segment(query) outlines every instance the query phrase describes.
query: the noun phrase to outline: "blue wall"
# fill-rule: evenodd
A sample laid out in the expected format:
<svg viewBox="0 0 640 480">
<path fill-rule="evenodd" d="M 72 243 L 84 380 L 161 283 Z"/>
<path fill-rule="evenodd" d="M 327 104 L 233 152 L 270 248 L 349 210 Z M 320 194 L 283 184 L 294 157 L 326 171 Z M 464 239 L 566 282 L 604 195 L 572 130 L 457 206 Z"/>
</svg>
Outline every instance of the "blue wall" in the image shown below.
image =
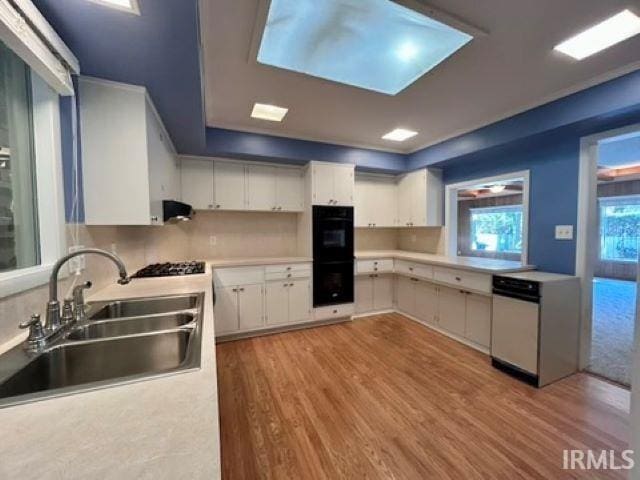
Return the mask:
<svg viewBox="0 0 640 480">
<path fill-rule="evenodd" d="M 523 142 L 471 155 L 462 161 L 454 162 L 443 169 L 444 183 L 449 184 L 523 170 L 530 170 L 530 195 L 528 251 L 530 263 L 545 271 L 573 274 L 575 265 L 575 241 L 566 241 L 555 240 L 555 225 L 564 224 L 575 225 L 577 217 L 578 169 L 579 159 L 579 142 L 575 138 L 549 136 L 547 139 L 539 138 L 534 142 Z"/>
</svg>

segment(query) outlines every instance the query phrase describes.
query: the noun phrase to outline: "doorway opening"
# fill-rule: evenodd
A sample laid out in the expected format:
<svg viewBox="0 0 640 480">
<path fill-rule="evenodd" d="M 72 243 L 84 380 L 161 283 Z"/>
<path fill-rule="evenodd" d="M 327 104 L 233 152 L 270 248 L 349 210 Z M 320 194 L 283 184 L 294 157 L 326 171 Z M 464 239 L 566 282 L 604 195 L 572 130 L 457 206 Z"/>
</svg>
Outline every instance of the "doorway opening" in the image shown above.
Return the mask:
<svg viewBox="0 0 640 480">
<path fill-rule="evenodd" d="M 577 274 L 583 278 L 583 329 L 581 351 L 581 364 L 587 371 L 627 387 L 631 385 L 636 310 L 638 259 L 640 247 L 640 125 L 601 134 L 583 139 L 580 181 L 580 214 Z"/>
</svg>

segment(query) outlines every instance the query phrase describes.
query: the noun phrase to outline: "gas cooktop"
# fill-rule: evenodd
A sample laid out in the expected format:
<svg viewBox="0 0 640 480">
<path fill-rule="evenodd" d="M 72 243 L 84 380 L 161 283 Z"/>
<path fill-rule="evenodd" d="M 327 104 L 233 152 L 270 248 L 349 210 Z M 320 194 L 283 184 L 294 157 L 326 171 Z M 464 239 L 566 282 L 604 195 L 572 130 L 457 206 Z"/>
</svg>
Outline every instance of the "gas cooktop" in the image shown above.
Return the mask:
<svg viewBox="0 0 640 480">
<path fill-rule="evenodd" d="M 197 274 L 201 274 L 205 272 L 205 262 L 199 261 L 192 261 L 188 262 L 179 262 L 173 263 L 169 262 L 152 264 L 147 266 L 135 273 L 132 278 L 164 277 L 173 276 L 177 276 Z"/>
</svg>

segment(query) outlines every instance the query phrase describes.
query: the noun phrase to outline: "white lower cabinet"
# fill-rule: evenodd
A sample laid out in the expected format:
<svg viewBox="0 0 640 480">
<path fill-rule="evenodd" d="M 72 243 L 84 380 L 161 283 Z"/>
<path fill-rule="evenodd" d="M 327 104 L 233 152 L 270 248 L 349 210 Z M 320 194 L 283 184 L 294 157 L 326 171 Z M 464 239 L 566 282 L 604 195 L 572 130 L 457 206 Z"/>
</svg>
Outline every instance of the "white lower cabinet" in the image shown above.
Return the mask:
<svg viewBox="0 0 640 480">
<path fill-rule="evenodd" d="M 393 295 L 394 287 L 392 275 L 369 274 L 371 275 L 360 276 L 356 277 L 355 284 L 355 310 L 357 314 L 377 311 L 388 310 L 393 307 Z"/>
<path fill-rule="evenodd" d="M 465 338 L 477 344 L 487 348 L 490 346 L 491 328 L 491 297 L 479 295 L 471 293 L 467 293 L 466 300 L 466 315 Z"/>
<path fill-rule="evenodd" d="M 450 332 L 460 336 L 464 336 L 465 330 L 465 326 L 466 306 L 465 302 L 466 298 L 465 292 L 451 288 L 445 287 L 438 287 L 438 326 Z"/>
<path fill-rule="evenodd" d="M 215 289 L 216 301 L 214 310 L 216 334 L 230 333 L 237 331 L 243 331 L 262 327 L 264 323 L 263 294 L 263 286 L 260 284 L 248 285 L 224 286 Z"/>
<path fill-rule="evenodd" d="M 491 297 L 468 292 L 453 288 L 441 286 L 426 280 L 398 275 L 395 282 L 396 292 L 396 307 L 398 311 L 405 313 L 423 322 L 437 327 L 458 337 L 463 338 L 480 347 L 489 348 L 490 344 L 491 322 Z M 366 298 L 371 289 L 362 286 L 362 298 Z M 375 302 L 375 295 L 372 291 L 370 303 Z"/>
<path fill-rule="evenodd" d="M 257 267 L 233 267 L 214 270 L 214 282 L 216 301 L 214 309 L 216 336 L 255 331 L 275 326 L 305 322 L 311 320 L 311 265 L 307 263 L 286 265 L 272 265 Z"/>
<path fill-rule="evenodd" d="M 265 299 L 266 307 L 266 325 L 276 325 L 292 323 L 300 323 L 310 319 L 310 283 L 309 279 L 297 279 L 290 281 L 285 281 L 277 280 L 266 282 L 266 289 Z"/>
</svg>

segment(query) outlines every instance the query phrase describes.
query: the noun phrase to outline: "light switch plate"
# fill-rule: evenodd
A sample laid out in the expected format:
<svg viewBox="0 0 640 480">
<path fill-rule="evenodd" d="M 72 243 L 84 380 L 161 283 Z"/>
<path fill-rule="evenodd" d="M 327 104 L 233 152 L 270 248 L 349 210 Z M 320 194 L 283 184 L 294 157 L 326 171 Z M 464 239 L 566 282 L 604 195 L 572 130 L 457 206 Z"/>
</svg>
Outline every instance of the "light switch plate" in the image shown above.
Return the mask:
<svg viewBox="0 0 640 480">
<path fill-rule="evenodd" d="M 556 225 L 555 230 L 555 240 L 573 240 L 573 225 Z"/>
</svg>

